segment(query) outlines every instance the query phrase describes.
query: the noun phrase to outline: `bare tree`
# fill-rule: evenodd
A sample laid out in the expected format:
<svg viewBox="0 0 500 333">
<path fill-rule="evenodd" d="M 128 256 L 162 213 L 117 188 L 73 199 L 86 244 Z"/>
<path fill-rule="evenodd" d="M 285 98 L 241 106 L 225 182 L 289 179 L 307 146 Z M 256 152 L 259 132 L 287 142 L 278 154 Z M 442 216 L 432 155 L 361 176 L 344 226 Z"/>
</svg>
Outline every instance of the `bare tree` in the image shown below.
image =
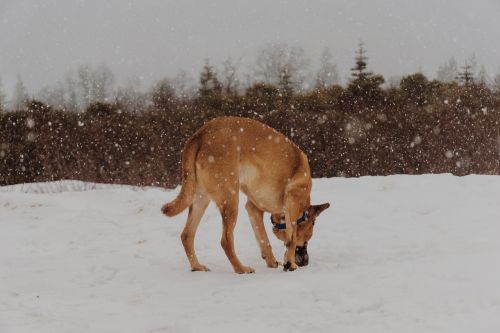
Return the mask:
<svg viewBox="0 0 500 333">
<path fill-rule="evenodd" d="M 27 105 L 29 98 L 25 86 L 19 74 L 17 77 L 17 82 L 14 88 L 13 96 L 11 102 L 11 106 L 13 110 L 17 110 L 24 109 Z"/>
<path fill-rule="evenodd" d="M 101 64 L 94 70 L 93 75 L 94 77 L 92 81 L 93 86 L 93 90 L 95 93 L 95 100 L 100 101 L 105 101 L 110 97 L 113 83 L 114 83 L 114 75 L 110 69 L 105 65 Z"/>
<path fill-rule="evenodd" d="M 489 82 L 488 73 L 487 75 L 486 69 L 484 65 L 481 65 L 477 76 L 477 81 L 484 84 L 488 84 Z"/>
<path fill-rule="evenodd" d="M 2 112 L 5 108 L 6 99 L 5 95 L 3 91 L 3 87 L 1 77 L 0 78 L 0 112 Z"/>
<path fill-rule="evenodd" d="M 499 71 L 495 76 L 493 79 L 492 85 L 493 91 L 494 91 L 496 95 L 500 96 L 500 69 Z"/>
<path fill-rule="evenodd" d="M 78 95 L 76 89 L 76 82 L 71 72 L 67 72 L 63 81 L 58 81 L 55 85 L 43 87 L 39 93 L 37 94 L 37 98 L 43 102 L 55 108 L 67 111 L 77 111 L 79 107 Z"/>
<path fill-rule="evenodd" d="M 78 78 L 77 84 L 79 89 L 81 93 L 82 101 L 82 106 L 85 107 L 91 103 L 93 98 L 93 94 L 91 80 L 91 69 L 90 65 L 83 65 L 78 68 L 77 72 Z"/>
<path fill-rule="evenodd" d="M 310 62 L 305 55 L 305 51 L 299 47 L 291 47 L 285 44 L 269 44 L 261 49 L 257 56 L 255 74 L 257 78 L 269 84 L 277 85 L 285 89 L 289 87 L 294 90 L 300 90 L 305 80 L 306 74 L 306 70 Z"/>
<path fill-rule="evenodd" d="M 195 81 L 186 71 L 182 70 L 171 80 L 171 82 L 175 90 L 175 93 L 178 98 L 185 100 L 194 97 L 196 93 Z"/>
<path fill-rule="evenodd" d="M 471 71 L 475 73 L 478 72 L 478 63 L 477 58 L 475 53 L 473 53 L 469 56 L 470 57 L 466 59 L 466 63 L 470 66 Z"/>
<path fill-rule="evenodd" d="M 458 76 L 458 66 L 456 61 L 454 57 L 451 57 L 448 61 L 448 62 L 440 66 L 439 67 L 437 71 L 437 80 L 444 82 L 454 82 Z"/>
<path fill-rule="evenodd" d="M 237 70 L 236 65 L 231 58 L 227 58 L 222 64 L 223 68 L 222 69 L 222 84 L 224 93 L 228 95 L 236 95 L 238 92 L 240 82 L 237 76 Z"/>
<path fill-rule="evenodd" d="M 316 75 L 316 82 L 315 84 L 316 88 L 325 88 L 340 83 L 340 76 L 338 72 L 337 67 L 333 61 L 333 57 L 329 49 L 325 48 L 321 55 L 320 62 L 320 66 L 318 71 Z"/>
<path fill-rule="evenodd" d="M 388 78 L 386 83 L 386 87 L 390 89 L 396 89 L 400 87 L 401 81 L 403 77 L 400 75 L 393 75 Z"/>
<path fill-rule="evenodd" d="M 65 100 L 66 109 L 76 111 L 78 108 L 78 102 L 77 85 L 76 81 L 71 73 L 67 73 L 65 77 L 64 83 L 66 92 L 66 102 Z"/>
<path fill-rule="evenodd" d="M 100 65 L 94 68 L 89 65 L 84 65 L 79 67 L 77 84 L 80 90 L 82 98 L 83 107 L 87 107 L 90 103 L 98 101 L 106 101 L 110 98 L 111 88 L 114 82 L 114 76 L 111 70 L 105 65 Z"/>
<path fill-rule="evenodd" d="M 60 81 L 54 86 L 47 86 L 43 87 L 36 97 L 43 102 L 48 105 L 55 108 L 60 109 L 64 109 L 65 99 L 65 92 L 61 82 Z"/>
<path fill-rule="evenodd" d="M 119 87 L 116 92 L 116 101 L 119 106 L 129 112 L 136 113 L 146 109 L 146 105 L 145 101 L 147 100 L 146 94 L 141 91 L 139 78 L 130 78 L 124 87 Z"/>
</svg>

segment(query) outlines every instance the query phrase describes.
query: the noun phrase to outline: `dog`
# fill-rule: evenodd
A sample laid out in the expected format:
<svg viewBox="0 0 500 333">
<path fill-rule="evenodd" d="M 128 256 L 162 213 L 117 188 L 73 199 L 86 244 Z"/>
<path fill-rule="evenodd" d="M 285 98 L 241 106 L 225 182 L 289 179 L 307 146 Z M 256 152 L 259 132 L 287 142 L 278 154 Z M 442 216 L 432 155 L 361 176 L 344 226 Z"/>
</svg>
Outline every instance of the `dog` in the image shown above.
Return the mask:
<svg viewBox="0 0 500 333">
<path fill-rule="evenodd" d="M 254 269 L 242 264 L 235 252 L 233 232 L 237 221 L 239 197 L 239 190 L 247 196 L 246 208 L 262 256 L 268 267 L 276 268 L 280 264 L 275 258 L 264 226 L 263 217 L 264 212 L 271 213 L 273 232 L 286 246 L 283 265 L 285 271 L 293 271 L 299 266 L 306 266 L 309 260 L 307 245 L 312 236 L 315 221 L 319 214 L 330 206 L 329 203 L 318 205 L 311 205 L 310 198 L 312 183 L 311 174 L 307 156 L 291 140 L 272 128 L 258 121 L 246 118 L 232 117 L 222 117 L 207 122 L 186 142 L 182 157 L 182 187 L 178 196 L 171 202 L 164 205 L 161 211 L 166 215 L 172 217 L 189 208 L 188 218 L 181 235 L 181 239 L 192 271 L 209 271 L 207 267 L 199 263 L 194 248 L 194 239 L 198 225 L 210 201 L 214 201 L 222 217 L 223 227 L 221 245 L 236 273 L 253 273 Z"/>
</svg>

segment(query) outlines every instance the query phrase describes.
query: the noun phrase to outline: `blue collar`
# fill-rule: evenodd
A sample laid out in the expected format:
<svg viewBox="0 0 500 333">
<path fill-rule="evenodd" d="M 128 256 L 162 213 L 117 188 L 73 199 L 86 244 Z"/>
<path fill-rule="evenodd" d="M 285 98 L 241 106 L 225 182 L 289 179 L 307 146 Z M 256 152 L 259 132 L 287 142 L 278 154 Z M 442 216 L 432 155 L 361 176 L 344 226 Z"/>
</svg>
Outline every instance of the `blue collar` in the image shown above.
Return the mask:
<svg viewBox="0 0 500 333">
<path fill-rule="evenodd" d="M 308 219 L 309 215 L 308 211 L 306 209 L 303 213 L 303 215 L 295 222 L 297 225 L 304 222 Z M 273 219 L 272 221 L 272 215 L 271 218 L 271 222 L 273 223 L 273 227 L 274 227 L 279 230 L 287 229 L 286 228 L 286 223 L 274 223 Z"/>
</svg>

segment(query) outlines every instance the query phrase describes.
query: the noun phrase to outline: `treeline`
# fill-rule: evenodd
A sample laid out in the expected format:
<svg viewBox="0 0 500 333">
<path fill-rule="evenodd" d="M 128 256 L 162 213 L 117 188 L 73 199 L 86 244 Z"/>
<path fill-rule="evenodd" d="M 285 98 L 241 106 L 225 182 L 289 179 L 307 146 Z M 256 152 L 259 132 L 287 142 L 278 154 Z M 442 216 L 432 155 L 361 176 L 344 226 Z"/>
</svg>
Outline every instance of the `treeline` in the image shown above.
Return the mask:
<svg viewBox="0 0 500 333">
<path fill-rule="evenodd" d="M 168 81 L 161 81 L 146 95 L 123 93 L 112 101 L 93 102 L 82 112 L 70 111 L 33 100 L 17 111 L 0 113 L 0 185 L 63 179 L 78 179 L 86 181 L 173 187 L 179 183 L 181 151 L 185 140 L 206 121 L 220 116 L 237 116 L 253 118 L 266 123 L 287 135 L 307 153 L 315 177 L 435 173 L 471 174 L 500 174 L 500 91 L 476 78 L 465 65 L 456 82 L 429 81 L 421 72 L 403 77 L 397 85 L 383 86 L 384 77 L 368 72 L 364 50 L 360 45 L 352 72 L 352 78 L 347 86 L 319 82 L 314 89 L 302 90 L 297 87 L 297 70 L 285 66 L 278 70 L 276 83 L 264 80 L 252 84 L 242 91 L 225 80 L 221 81 L 213 68 L 207 63 L 200 76 L 197 94 L 181 95 Z"/>
</svg>

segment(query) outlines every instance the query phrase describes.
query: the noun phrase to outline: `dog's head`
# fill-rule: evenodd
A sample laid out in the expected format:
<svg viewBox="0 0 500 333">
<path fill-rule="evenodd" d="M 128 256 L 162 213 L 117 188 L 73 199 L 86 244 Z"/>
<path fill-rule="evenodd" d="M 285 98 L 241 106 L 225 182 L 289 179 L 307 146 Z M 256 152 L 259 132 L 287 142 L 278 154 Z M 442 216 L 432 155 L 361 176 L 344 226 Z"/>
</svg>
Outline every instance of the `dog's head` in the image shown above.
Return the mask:
<svg viewBox="0 0 500 333">
<path fill-rule="evenodd" d="M 309 258 L 307 251 L 307 245 L 313 234 L 313 231 L 316 219 L 325 209 L 329 208 L 330 204 L 328 202 L 320 205 L 311 205 L 307 210 L 307 214 L 304 221 L 297 224 L 297 232 L 296 236 L 297 238 L 295 254 L 295 261 L 298 266 L 308 266 Z M 285 229 L 280 229 L 276 227 L 276 225 L 285 223 L 285 218 L 283 214 L 273 214 L 271 217 L 274 226 L 273 231 L 277 238 L 285 242 L 286 240 L 286 234 Z"/>
</svg>

